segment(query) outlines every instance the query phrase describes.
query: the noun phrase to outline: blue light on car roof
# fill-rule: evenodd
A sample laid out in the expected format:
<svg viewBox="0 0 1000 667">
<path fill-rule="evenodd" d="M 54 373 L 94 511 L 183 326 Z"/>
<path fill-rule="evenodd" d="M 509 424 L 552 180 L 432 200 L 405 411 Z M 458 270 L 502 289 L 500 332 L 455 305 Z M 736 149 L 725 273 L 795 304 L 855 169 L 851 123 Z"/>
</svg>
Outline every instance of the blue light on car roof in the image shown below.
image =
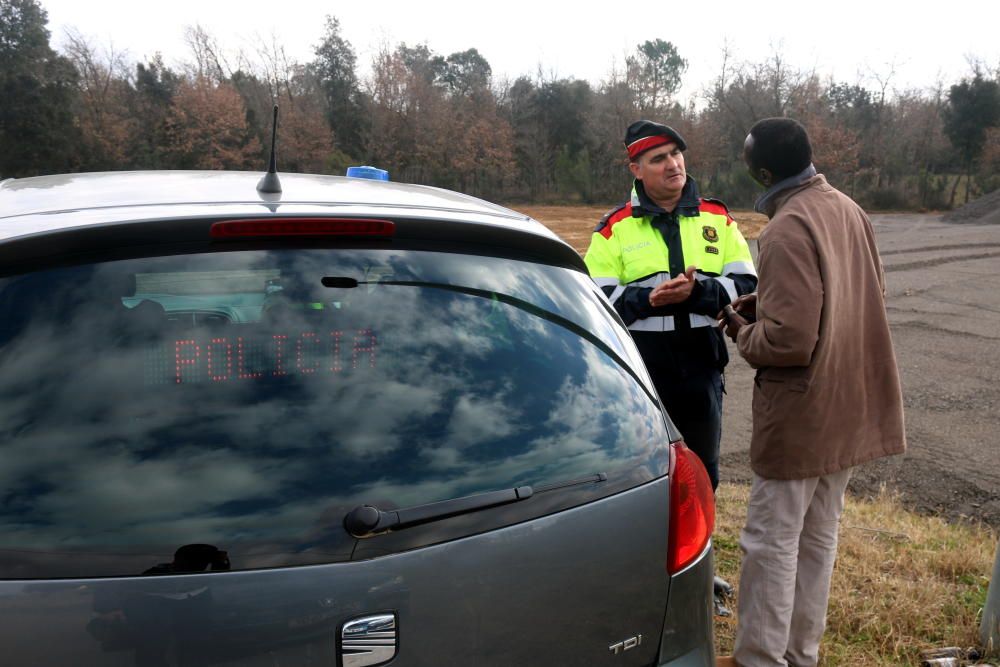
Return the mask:
<svg viewBox="0 0 1000 667">
<path fill-rule="evenodd" d="M 346 168 L 346 177 L 365 178 L 374 180 L 389 181 L 388 171 L 370 166 L 354 166 Z"/>
</svg>

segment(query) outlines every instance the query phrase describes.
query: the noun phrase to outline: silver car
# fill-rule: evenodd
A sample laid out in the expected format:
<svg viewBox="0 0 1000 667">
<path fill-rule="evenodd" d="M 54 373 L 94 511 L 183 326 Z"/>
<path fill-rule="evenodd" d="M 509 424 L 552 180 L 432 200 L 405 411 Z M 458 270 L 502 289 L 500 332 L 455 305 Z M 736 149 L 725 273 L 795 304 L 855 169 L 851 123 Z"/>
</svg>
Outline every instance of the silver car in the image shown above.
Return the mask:
<svg viewBox="0 0 1000 667">
<path fill-rule="evenodd" d="M 257 190 L 258 174 L 231 172 L 132 172 L 38 177 L 0 182 L 0 639 L 4 664 L 34 666 L 367 666 L 524 665 L 712 665 L 712 493 L 707 476 L 667 418 L 628 333 L 572 249 L 540 224 L 508 209 L 450 191 L 357 178 L 282 174 L 280 193 Z"/>
</svg>

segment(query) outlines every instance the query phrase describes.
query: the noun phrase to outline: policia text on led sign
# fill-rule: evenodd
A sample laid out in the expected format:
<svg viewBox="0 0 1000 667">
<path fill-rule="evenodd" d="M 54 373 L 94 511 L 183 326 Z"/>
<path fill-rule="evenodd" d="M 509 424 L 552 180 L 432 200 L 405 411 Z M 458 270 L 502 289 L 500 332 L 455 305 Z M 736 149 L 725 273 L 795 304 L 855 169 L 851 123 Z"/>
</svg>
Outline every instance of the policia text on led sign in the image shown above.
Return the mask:
<svg viewBox="0 0 1000 667">
<path fill-rule="evenodd" d="M 373 328 L 343 330 L 319 330 L 273 333 L 259 336 L 221 335 L 202 338 L 188 337 L 165 341 L 148 351 L 144 375 L 146 384 L 178 384 L 249 381 L 297 375 L 304 376 L 345 372 L 362 368 L 375 368 L 377 364 L 377 338 Z"/>
</svg>

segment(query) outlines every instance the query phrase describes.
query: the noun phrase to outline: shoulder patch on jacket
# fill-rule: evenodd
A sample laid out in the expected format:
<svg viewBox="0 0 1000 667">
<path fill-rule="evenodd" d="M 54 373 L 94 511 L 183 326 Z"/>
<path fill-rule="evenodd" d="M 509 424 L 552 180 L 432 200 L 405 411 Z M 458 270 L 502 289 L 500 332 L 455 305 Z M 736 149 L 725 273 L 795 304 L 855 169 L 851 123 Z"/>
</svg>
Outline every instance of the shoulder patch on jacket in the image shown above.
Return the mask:
<svg viewBox="0 0 1000 667">
<path fill-rule="evenodd" d="M 701 198 L 699 209 L 700 211 L 708 213 L 726 216 L 727 220 L 726 223 L 728 227 L 733 221 L 733 219 L 730 214 L 727 206 L 722 200 L 711 198 Z"/>
<path fill-rule="evenodd" d="M 632 216 L 632 206 L 631 202 L 626 202 L 604 215 L 600 222 L 594 230 L 595 233 L 600 233 L 606 238 L 610 238 L 612 233 L 611 229 L 615 223 Z"/>
</svg>

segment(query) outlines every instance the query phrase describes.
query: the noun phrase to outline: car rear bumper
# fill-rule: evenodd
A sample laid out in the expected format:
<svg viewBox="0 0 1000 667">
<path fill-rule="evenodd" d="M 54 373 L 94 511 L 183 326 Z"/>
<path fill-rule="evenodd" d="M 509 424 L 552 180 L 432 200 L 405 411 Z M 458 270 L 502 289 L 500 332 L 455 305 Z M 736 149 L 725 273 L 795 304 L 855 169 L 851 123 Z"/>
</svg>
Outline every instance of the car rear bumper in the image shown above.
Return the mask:
<svg viewBox="0 0 1000 667">
<path fill-rule="evenodd" d="M 658 663 L 658 667 L 710 667 L 714 666 L 714 657 L 709 654 L 705 647 L 700 647 L 680 656 L 676 657 L 665 662 Z"/>
<path fill-rule="evenodd" d="M 658 667 L 713 667 L 715 658 L 712 595 L 714 564 L 711 545 L 699 560 L 685 570 L 671 578 L 669 601 L 664 622 L 659 655 Z"/>
</svg>

